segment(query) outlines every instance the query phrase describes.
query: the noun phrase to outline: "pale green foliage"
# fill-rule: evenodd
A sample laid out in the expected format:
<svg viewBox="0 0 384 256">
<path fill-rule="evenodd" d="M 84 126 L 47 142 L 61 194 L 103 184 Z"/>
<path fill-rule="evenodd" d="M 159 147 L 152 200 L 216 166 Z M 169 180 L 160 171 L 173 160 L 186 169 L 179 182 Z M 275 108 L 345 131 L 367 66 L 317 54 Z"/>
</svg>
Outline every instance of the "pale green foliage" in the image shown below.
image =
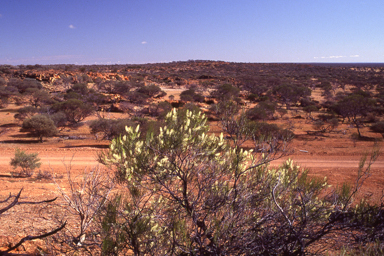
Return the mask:
<svg viewBox="0 0 384 256">
<path fill-rule="evenodd" d="M 103 156 L 103 162 L 115 166 L 119 180 L 126 185 L 127 191 L 108 206 L 103 225 L 105 236 L 103 248 L 105 254 L 124 254 L 129 248 L 136 255 L 144 254 L 161 255 L 200 255 L 301 254 L 305 252 L 306 248 L 330 232 L 331 228 L 326 225 L 337 202 L 329 202 L 319 199 L 320 194 L 327 186 L 327 180 L 309 179 L 306 171 L 302 171 L 290 160 L 278 168 L 270 170 L 265 162 L 269 155 L 262 154 L 258 156 L 254 152 L 230 146 L 223 137 L 207 134 L 208 128 L 204 114 L 187 111 L 183 116 L 174 109 L 165 118 L 166 125 L 160 129 L 159 136 L 150 135 L 145 139 L 140 139 L 140 128 L 126 128 L 127 134 L 112 141 L 109 152 Z"/>
<path fill-rule="evenodd" d="M 18 176 L 25 176 L 29 177 L 32 176 L 33 172 L 34 169 L 39 168 L 41 164 L 37 153 L 35 153 L 27 154 L 26 152 L 16 148 L 15 157 L 11 159 L 10 165 L 15 169 L 19 168 L 22 170 L 16 174 L 18 174 Z"/>
</svg>

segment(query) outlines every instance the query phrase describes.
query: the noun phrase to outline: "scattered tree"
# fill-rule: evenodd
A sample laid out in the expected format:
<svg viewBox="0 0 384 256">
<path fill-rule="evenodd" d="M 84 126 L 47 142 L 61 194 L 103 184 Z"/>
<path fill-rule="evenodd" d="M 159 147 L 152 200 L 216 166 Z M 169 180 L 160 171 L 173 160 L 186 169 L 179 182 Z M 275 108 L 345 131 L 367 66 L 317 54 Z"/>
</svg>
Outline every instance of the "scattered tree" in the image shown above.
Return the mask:
<svg viewBox="0 0 384 256">
<path fill-rule="evenodd" d="M 69 100 L 62 102 L 56 103 L 52 106 L 52 110 L 55 112 L 62 112 L 66 115 L 67 119 L 71 124 L 75 124 L 83 120 L 88 116 L 91 115 L 94 110 L 94 108 L 89 104 L 77 99 L 69 99 Z"/>
<path fill-rule="evenodd" d="M 40 142 L 43 142 L 43 137 L 50 137 L 55 136 L 58 132 L 56 127 L 54 123 L 50 118 L 45 115 L 36 115 L 24 120 L 23 122 L 21 131 L 23 132 L 27 131 L 28 132 L 32 135 L 38 138 Z"/>
<path fill-rule="evenodd" d="M 291 104 L 294 104 L 299 101 L 300 98 L 310 96 L 312 91 L 308 88 L 304 86 L 300 86 L 291 84 L 283 84 L 276 87 L 272 90 L 272 94 L 275 95 L 280 102 L 286 105 L 287 109 L 290 109 Z"/>
<path fill-rule="evenodd" d="M 358 91 L 360 92 L 350 94 L 346 96 L 334 105 L 333 104 L 332 108 L 335 112 L 344 118 L 346 118 L 356 127 L 359 137 L 361 137 L 360 129 L 363 125 L 362 118 L 366 116 L 369 112 L 373 110 L 375 105 L 376 101 L 370 97 L 370 94 L 362 91 Z"/>
</svg>

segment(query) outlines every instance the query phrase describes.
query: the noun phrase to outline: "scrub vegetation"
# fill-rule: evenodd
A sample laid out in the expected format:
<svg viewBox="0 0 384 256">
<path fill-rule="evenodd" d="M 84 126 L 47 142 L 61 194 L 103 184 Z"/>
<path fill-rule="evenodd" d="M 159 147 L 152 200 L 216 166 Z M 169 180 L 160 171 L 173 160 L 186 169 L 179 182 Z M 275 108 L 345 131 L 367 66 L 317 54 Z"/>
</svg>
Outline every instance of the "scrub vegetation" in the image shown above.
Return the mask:
<svg viewBox="0 0 384 256">
<path fill-rule="evenodd" d="M 71 147 L 69 140 L 86 139 L 105 150 L 99 150 L 98 159 L 105 169 L 95 168 L 75 178 L 70 165 L 66 167 L 67 175 L 62 180 L 52 173 L 46 176 L 55 184 L 62 203 L 58 210 L 67 213 L 55 219 L 56 226 L 29 239 L 44 238 L 49 246 L 41 247 L 41 251 L 48 254 L 73 253 L 112 255 L 291 255 L 326 254 L 333 249 L 338 252 L 355 254 L 367 247 L 371 251 L 380 250 L 383 237 L 383 200 L 374 203 L 359 196 L 362 186 L 372 174 L 372 165 L 380 155 L 376 147 L 371 154 L 363 156 L 352 183 L 345 182 L 331 187 L 326 178 L 312 175 L 310 170 L 300 167 L 292 160 L 285 161 L 279 166 L 271 166 L 274 160 L 285 158 L 292 154 L 291 143 L 304 137 L 309 141 L 344 135 L 347 128 L 355 132 L 350 136 L 354 143 L 382 141 L 384 104 L 384 66 L 364 64 L 271 64 L 231 63 L 216 61 L 187 61 L 157 64 L 133 65 L 102 65 L 80 66 L 70 65 L 0 66 L 0 108 L 13 114 L 13 122 L 1 125 L 0 134 L 5 134 L 12 129 L 18 129 L 18 134 L 2 142 L 15 145 L 64 143 L 64 147 Z M 15 170 L 10 178 L 33 179 L 34 169 L 41 167 L 37 154 L 17 149 L 11 163 Z M 20 193 L 0 202 L 8 210 L 19 203 Z M 303 120 L 309 129 L 298 134 L 296 120 Z M 2 251 L 9 252 L 17 248 L 13 245 Z M 46 201 L 35 201 L 40 204 L 51 203 L 50 199 Z M 75 224 L 67 225 L 66 216 Z M 13 197 L 15 204 L 6 205 Z"/>
</svg>

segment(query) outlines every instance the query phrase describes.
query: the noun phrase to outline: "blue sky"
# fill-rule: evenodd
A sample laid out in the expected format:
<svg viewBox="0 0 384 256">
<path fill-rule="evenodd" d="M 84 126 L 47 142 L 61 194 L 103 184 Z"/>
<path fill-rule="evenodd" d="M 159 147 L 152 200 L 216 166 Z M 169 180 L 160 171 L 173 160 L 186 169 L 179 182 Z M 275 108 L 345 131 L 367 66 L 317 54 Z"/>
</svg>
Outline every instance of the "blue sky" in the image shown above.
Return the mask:
<svg viewBox="0 0 384 256">
<path fill-rule="evenodd" d="M 0 0 L 0 64 L 135 64 L 161 62 L 182 61 L 191 59 L 208 60 L 219 60 L 235 62 L 384 62 L 384 0 L 378 0 L 142 0 Z"/>
</svg>

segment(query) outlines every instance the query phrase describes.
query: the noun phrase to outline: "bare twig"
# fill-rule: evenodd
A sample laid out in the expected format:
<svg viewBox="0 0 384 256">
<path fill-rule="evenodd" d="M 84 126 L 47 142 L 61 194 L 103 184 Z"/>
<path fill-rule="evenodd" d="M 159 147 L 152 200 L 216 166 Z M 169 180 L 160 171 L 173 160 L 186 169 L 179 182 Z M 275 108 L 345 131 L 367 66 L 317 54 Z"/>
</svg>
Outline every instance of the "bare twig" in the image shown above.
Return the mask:
<svg viewBox="0 0 384 256">
<path fill-rule="evenodd" d="M 31 236 L 29 235 L 21 239 L 18 243 L 13 246 L 12 246 L 5 251 L 4 252 L 0 252 L 0 256 L 3 255 L 7 255 L 5 254 L 13 250 L 14 250 L 25 242 L 28 241 L 45 238 L 49 236 L 53 235 L 59 232 L 60 231 L 66 226 L 67 222 L 65 221 L 61 226 L 49 232 L 39 235 L 35 236 Z"/>
<path fill-rule="evenodd" d="M 29 241 L 37 239 L 41 239 L 52 235 L 55 234 L 61 230 L 66 226 L 66 222 L 64 222 L 61 226 L 49 232 L 41 234 L 42 235 L 33 236 L 29 235 L 21 239 L 18 243 L 13 246 L 12 246 L 5 251 L 0 251 L 0 255 L 7 255 L 7 253 L 15 249 L 21 245 L 26 241 Z M 19 202 L 20 197 L 23 189 L 21 189 L 15 197 L 13 201 L 9 204 L 0 210 L 0 215 L 13 207 L 17 205 L 25 204 L 29 204 L 33 205 L 37 204 L 48 203 L 55 201 L 57 198 L 46 200 L 34 202 L 31 201 Z M 0 202 L 0 203 L 4 203 L 8 201 L 13 196 L 9 194 L 8 198 L 3 201 Z"/>
</svg>

